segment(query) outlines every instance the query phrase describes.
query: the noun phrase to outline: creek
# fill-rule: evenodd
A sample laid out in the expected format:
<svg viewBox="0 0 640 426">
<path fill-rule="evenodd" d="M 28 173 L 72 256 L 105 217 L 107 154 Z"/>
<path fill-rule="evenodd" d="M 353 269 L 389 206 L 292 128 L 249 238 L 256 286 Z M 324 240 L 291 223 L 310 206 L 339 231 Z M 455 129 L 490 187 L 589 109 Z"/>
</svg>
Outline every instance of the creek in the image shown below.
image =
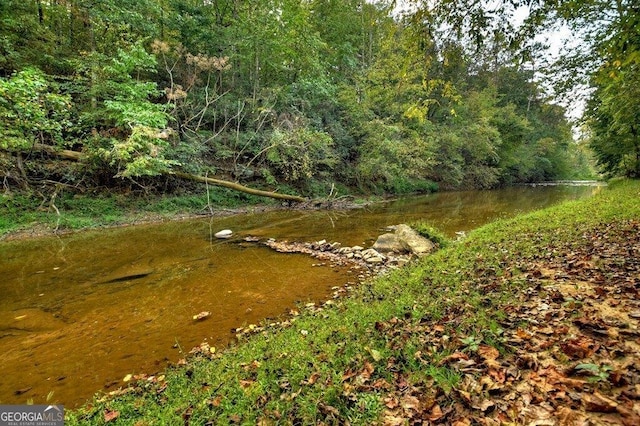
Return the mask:
<svg viewBox="0 0 640 426">
<path fill-rule="evenodd" d="M 216 218 L 206 218 L 82 232 L 61 236 L 0 243 L 0 404 L 60 403 L 70 408 L 80 405 L 98 391 L 110 391 L 124 385 L 123 378 L 132 373 L 155 373 L 181 358 L 193 347 L 204 341 L 215 347 L 222 347 L 233 339 L 233 329 L 284 315 L 298 304 L 324 300 L 331 297 L 333 287 L 356 281 L 351 270 L 316 265 L 317 260 L 301 254 L 281 254 L 259 244 L 242 242 L 245 236 L 303 241 L 325 240 L 346 245 L 371 246 L 386 226 L 425 219 L 453 238 L 457 232 L 467 232 L 492 220 L 546 207 L 558 202 L 592 195 L 599 186 L 570 186 L 520 187 L 491 191 L 451 192 L 405 198 L 347 211 L 277 211 Z M 234 238 L 219 241 L 212 234 L 223 229 L 233 229 Z M 198 322 L 193 317 L 204 310 L 212 314 Z"/>
</svg>

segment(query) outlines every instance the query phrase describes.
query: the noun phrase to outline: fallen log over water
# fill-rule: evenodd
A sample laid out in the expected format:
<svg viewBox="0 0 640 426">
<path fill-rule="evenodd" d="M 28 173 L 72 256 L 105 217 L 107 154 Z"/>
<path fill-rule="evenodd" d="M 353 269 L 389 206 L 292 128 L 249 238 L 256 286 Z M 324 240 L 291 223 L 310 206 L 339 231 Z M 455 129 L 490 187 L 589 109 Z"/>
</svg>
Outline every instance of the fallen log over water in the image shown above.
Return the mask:
<svg viewBox="0 0 640 426">
<path fill-rule="evenodd" d="M 165 174 L 173 176 L 183 179 L 224 187 L 253 195 L 301 203 L 309 200 L 299 196 L 278 193 L 269 191 L 265 191 L 252 188 L 230 181 L 202 176 L 176 171 L 172 171 Z M 82 161 L 86 156 L 81 152 L 56 148 L 45 144 L 35 143 L 32 147 L 33 150 L 47 153 L 47 154 L 71 161 Z"/>
<path fill-rule="evenodd" d="M 171 172 L 172 175 L 180 178 L 224 187 L 254 195 L 296 202 L 303 202 L 307 201 L 305 198 L 297 196 L 255 189 L 230 181 L 200 176 L 182 172 Z"/>
</svg>

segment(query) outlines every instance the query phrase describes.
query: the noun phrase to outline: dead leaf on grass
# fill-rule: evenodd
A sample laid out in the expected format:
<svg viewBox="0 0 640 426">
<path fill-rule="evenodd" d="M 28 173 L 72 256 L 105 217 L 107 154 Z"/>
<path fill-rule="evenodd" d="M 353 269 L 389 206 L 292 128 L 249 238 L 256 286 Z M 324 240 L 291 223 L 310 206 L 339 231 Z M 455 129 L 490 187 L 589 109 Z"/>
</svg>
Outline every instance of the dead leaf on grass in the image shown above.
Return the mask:
<svg viewBox="0 0 640 426">
<path fill-rule="evenodd" d="M 104 414 L 104 422 L 107 423 L 113 421 L 114 421 L 120 416 L 120 412 L 116 410 L 105 409 Z"/>
</svg>

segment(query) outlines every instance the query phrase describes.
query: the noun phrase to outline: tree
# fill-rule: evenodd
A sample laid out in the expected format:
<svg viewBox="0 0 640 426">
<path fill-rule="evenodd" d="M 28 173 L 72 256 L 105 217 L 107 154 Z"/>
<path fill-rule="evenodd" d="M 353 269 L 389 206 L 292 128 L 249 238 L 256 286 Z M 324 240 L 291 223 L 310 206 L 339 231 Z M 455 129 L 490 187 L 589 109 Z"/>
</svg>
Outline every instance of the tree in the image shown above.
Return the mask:
<svg viewBox="0 0 640 426">
<path fill-rule="evenodd" d="M 610 24 L 611 28 L 600 42 L 598 46 L 604 61 L 592 76 L 591 83 L 596 89 L 588 102 L 587 117 L 592 129 L 591 146 L 595 153 L 598 164 L 609 174 L 619 174 L 640 178 L 640 10 L 623 1 L 617 1 L 615 10 L 617 13 Z"/>
<path fill-rule="evenodd" d="M 36 68 L 27 68 L 6 79 L 0 78 L 0 121 L 4 124 L 0 128 L 0 148 L 12 150 L 28 149 L 36 143 L 46 144 L 60 147 L 64 145 L 64 132 L 69 124 L 70 106 L 70 96 L 59 93 L 56 85 L 43 72 Z"/>
<path fill-rule="evenodd" d="M 633 0 L 582 0 L 567 2 L 536 0 L 524 3 L 518 0 L 503 1 L 499 10 L 490 3 L 468 0 L 440 0 L 435 2 L 415 1 L 420 7 L 415 17 L 431 17 L 436 26 L 445 24 L 460 35 L 468 32 L 479 46 L 493 34 L 498 33 L 506 34 L 509 47 L 520 51 L 520 57 L 530 57 L 531 48 L 535 46 L 534 36 L 563 23 L 572 28 L 575 35 L 583 41 L 580 47 L 572 47 L 573 51 L 565 51 L 551 69 L 556 79 L 554 86 L 559 96 L 580 86 L 592 88 L 581 92 L 589 94 L 589 106 L 586 112 L 587 123 L 592 127 L 592 146 L 600 163 L 606 172 L 638 175 L 638 150 L 637 127 L 640 98 L 634 90 L 637 86 L 638 65 L 640 61 L 640 11 Z M 526 8 L 529 14 L 521 25 L 514 24 L 513 14 L 520 8 Z"/>
<path fill-rule="evenodd" d="M 606 80 L 602 86 L 597 88 L 589 102 L 587 112 L 592 133 L 590 145 L 595 153 L 598 165 L 609 175 L 625 175 L 631 177 L 640 177 L 640 61 L 631 59 L 625 64 L 620 63 L 616 70 L 611 70 L 609 74 L 602 77 Z M 607 71 L 605 67 L 600 75 Z"/>
<path fill-rule="evenodd" d="M 154 101 L 160 94 L 156 83 L 138 78 L 142 74 L 155 72 L 157 59 L 146 51 L 141 44 L 136 44 L 127 49 L 119 49 L 116 56 L 108 59 L 100 68 L 89 62 L 88 70 L 94 83 L 89 94 L 92 100 L 83 115 L 84 125 L 91 125 L 95 130 L 92 135 L 85 143 L 91 152 L 109 162 L 111 166 L 116 167 L 118 176 L 129 176 L 155 175 L 168 172 L 177 162 L 171 158 L 170 146 L 165 138 L 161 136 L 161 131 L 166 128 L 169 118 L 165 105 Z M 98 61 L 103 57 L 95 55 L 91 58 Z M 96 68 L 100 69 L 100 75 L 94 76 Z"/>
</svg>

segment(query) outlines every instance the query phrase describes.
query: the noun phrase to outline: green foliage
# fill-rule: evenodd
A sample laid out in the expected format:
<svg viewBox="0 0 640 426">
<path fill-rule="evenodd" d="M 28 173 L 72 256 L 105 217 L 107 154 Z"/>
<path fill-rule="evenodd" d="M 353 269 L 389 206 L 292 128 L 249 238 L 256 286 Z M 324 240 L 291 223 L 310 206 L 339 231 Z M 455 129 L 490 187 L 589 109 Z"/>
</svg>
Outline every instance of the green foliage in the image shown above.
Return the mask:
<svg viewBox="0 0 640 426">
<path fill-rule="evenodd" d="M 179 164 L 177 161 L 165 158 L 164 154 L 170 146 L 167 142 L 157 136 L 158 130 L 150 127 L 138 125 L 134 127 L 131 133 L 127 139 L 122 141 L 114 140 L 110 149 L 99 149 L 98 153 L 113 166 L 117 167 L 117 176 L 122 177 L 127 177 L 149 175 L 156 175 L 168 172 L 172 167 Z"/>
<path fill-rule="evenodd" d="M 64 142 L 64 130 L 69 126 L 70 108 L 70 96 L 57 93 L 56 85 L 42 72 L 35 68 L 28 68 L 14 74 L 7 79 L 0 78 L 0 120 L 3 124 L 0 128 L 0 148 L 16 150 L 27 149 L 36 142 L 62 146 Z"/>
<path fill-rule="evenodd" d="M 42 202 L 31 194 L 2 194 L 0 197 L 0 235 L 1 235 L 20 228 L 41 218 L 42 213 L 37 210 Z"/>
<path fill-rule="evenodd" d="M 594 383 L 599 382 L 607 381 L 609 378 L 609 372 L 613 370 L 613 367 L 606 365 L 599 366 L 595 364 L 589 363 L 583 363 L 576 365 L 575 370 L 582 372 L 586 372 L 590 374 L 589 381 Z"/>
<path fill-rule="evenodd" d="M 156 60 L 154 56 L 146 52 L 143 46 L 139 43 L 127 49 L 118 49 L 117 55 L 111 58 L 106 58 L 100 55 L 91 55 L 84 71 L 91 85 L 89 94 L 98 104 L 86 110 L 85 125 L 110 126 L 115 126 L 127 131 L 137 126 L 143 126 L 160 129 L 165 128 L 169 118 L 167 114 L 165 105 L 154 102 L 160 95 L 157 84 L 151 81 L 146 81 L 141 78 L 141 74 L 155 72 Z"/>
<path fill-rule="evenodd" d="M 588 378 L 590 382 L 606 382 L 609 378 L 609 372 L 614 369 L 609 365 L 605 365 L 601 366 L 594 364 L 579 364 L 574 368 L 578 371 L 583 371 L 588 372 L 592 376 Z"/>
<path fill-rule="evenodd" d="M 555 93 L 573 102 L 581 95 L 589 100 L 585 116 L 590 135 L 590 145 L 601 170 L 610 175 L 640 176 L 640 145 L 637 125 L 640 115 L 638 84 L 640 57 L 640 13 L 634 2 L 625 0 L 610 2 L 605 1 L 535 2 L 528 4 L 529 14 L 521 25 L 516 26 L 514 16 L 522 4 L 516 0 L 505 1 L 499 13 L 490 12 L 485 4 L 479 2 L 472 4 L 463 0 L 439 0 L 429 7 L 423 6 L 416 15 L 432 17 L 432 27 L 439 28 L 445 23 L 456 31 L 459 38 L 464 39 L 463 34 L 470 34 L 478 46 L 499 42 L 504 45 L 503 51 L 509 52 L 530 63 L 532 68 L 539 71 L 540 45 L 534 41 L 536 34 L 554 30 L 559 24 L 571 28 L 575 38 L 580 40 L 580 48 L 570 45 L 563 50 L 554 64 L 545 66 L 542 71 L 546 73 Z M 555 139 L 556 144 L 563 145 L 568 138 L 550 134 L 543 129 L 561 131 L 562 123 L 537 122 L 545 105 L 539 105 L 535 90 L 531 91 L 531 81 L 526 84 L 512 85 L 511 91 L 505 93 L 505 101 L 513 103 L 521 111 L 525 101 L 528 113 L 533 105 L 534 118 L 527 116 L 534 128 L 541 130 L 543 134 L 531 137 L 527 146 L 520 147 L 510 143 L 509 156 L 505 159 L 513 171 L 504 181 L 547 179 L 573 175 L 575 167 L 585 169 L 583 165 L 572 162 L 576 158 L 559 148 L 542 154 L 534 145 L 548 137 Z M 518 75 L 498 73 L 494 66 L 495 81 L 504 81 Z M 493 34 L 509 34 L 499 40 Z M 510 96 L 524 93 L 523 89 L 529 96 Z M 494 52 L 494 58 L 498 61 L 498 52 Z M 517 161 L 518 156 L 525 161 Z"/>
<path fill-rule="evenodd" d="M 372 189 L 379 188 L 390 190 L 396 188 L 401 189 L 412 181 L 427 180 L 432 173 L 435 163 L 432 143 L 427 139 L 422 138 L 418 133 L 401 126 L 388 125 L 380 120 L 375 120 L 366 124 L 362 142 L 359 148 L 359 162 L 356 169 L 358 180 L 363 187 Z"/>
<path fill-rule="evenodd" d="M 116 196 L 95 194 L 87 195 L 80 195 L 67 191 L 62 191 L 56 194 L 55 201 L 56 211 L 51 205 L 51 197 L 40 194 L 26 194 L 4 195 L 0 196 L 0 236 L 17 230 L 33 228 L 36 223 L 36 231 L 43 228 L 47 230 L 56 229 L 84 229 L 97 226 L 113 224 L 122 221 L 124 215 L 122 211 L 126 208 L 131 208 L 131 203 L 122 198 Z"/>
<path fill-rule="evenodd" d="M 404 176 L 399 176 L 391 179 L 388 183 L 388 191 L 394 194 L 403 195 L 437 192 L 439 188 L 438 184 L 426 178 L 411 178 Z"/>
<path fill-rule="evenodd" d="M 495 90 L 486 89 L 479 92 L 474 91 L 467 93 L 465 99 L 456 110 L 456 115 L 452 120 L 452 126 L 441 126 L 444 142 L 451 145 L 447 150 L 439 150 L 454 158 L 440 157 L 439 162 L 444 165 L 457 163 L 461 165 L 457 176 L 447 183 L 457 185 L 461 184 L 465 187 L 480 188 L 490 188 L 496 186 L 500 176 L 499 161 L 502 142 L 501 133 L 494 123 L 494 118 L 502 113 L 496 105 L 498 98 Z"/>
<path fill-rule="evenodd" d="M 474 352 L 478 351 L 479 347 L 479 346 L 482 342 L 483 341 L 475 336 L 469 336 L 462 339 L 461 338 L 461 343 L 467 347 L 465 348 L 469 351 Z"/>
<path fill-rule="evenodd" d="M 171 146 L 159 132 L 167 126 L 169 118 L 165 105 L 151 101 L 160 95 L 155 82 L 140 81 L 138 74 L 146 72 L 153 72 L 156 65 L 155 57 L 147 52 L 139 43 L 127 49 L 119 49 L 117 56 L 108 60 L 97 78 L 93 74 L 98 72 L 95 64 L 87 71 L 95 83 L 92 87 L 91 96 L 101 102 L 86 112 L 84 121 L 86 125 L 91 124 L 109 129 L 109 133 L 119 133 L 127 136 L 123 138 L 116 137 L 92 139 L 88 141 L 93 154 L 105 160 L 117 169 L 117 176 L 124 177 L 162 174 L 166 172 L 179 163 L 171 158 Z M 101 57 L 93 56 L 97 61 Z"/>
<path fill-rule="evenodd" d="M 636 51 L 628 55 L 623 61 L 617 60 L 603 66 L 596 77 L 595 82 L 598 86 L 590 101 L 588 112 L 592 131 L 590 145 L 594 152 L 599 166 L 609 175 L 623 175 L 631 177 L 640 177 L 640 39 L 637 39 L 635 47 Z"/>
<path fill-rule="evenodd" d="M 327 169 L 331 169 L 335 164 L 336 158 L 332 148 L 333 142 L 330 136 L 326 133 L 314 131 L 304 127 L 292 129 L 276 129 L 272 132 L 269 142 L 270 146 L 266 153 L 266 158 L 271 167 L 275 170 L 287 181 L 293 182 L 304 179 L 309 179 Z"/>
</svg>

